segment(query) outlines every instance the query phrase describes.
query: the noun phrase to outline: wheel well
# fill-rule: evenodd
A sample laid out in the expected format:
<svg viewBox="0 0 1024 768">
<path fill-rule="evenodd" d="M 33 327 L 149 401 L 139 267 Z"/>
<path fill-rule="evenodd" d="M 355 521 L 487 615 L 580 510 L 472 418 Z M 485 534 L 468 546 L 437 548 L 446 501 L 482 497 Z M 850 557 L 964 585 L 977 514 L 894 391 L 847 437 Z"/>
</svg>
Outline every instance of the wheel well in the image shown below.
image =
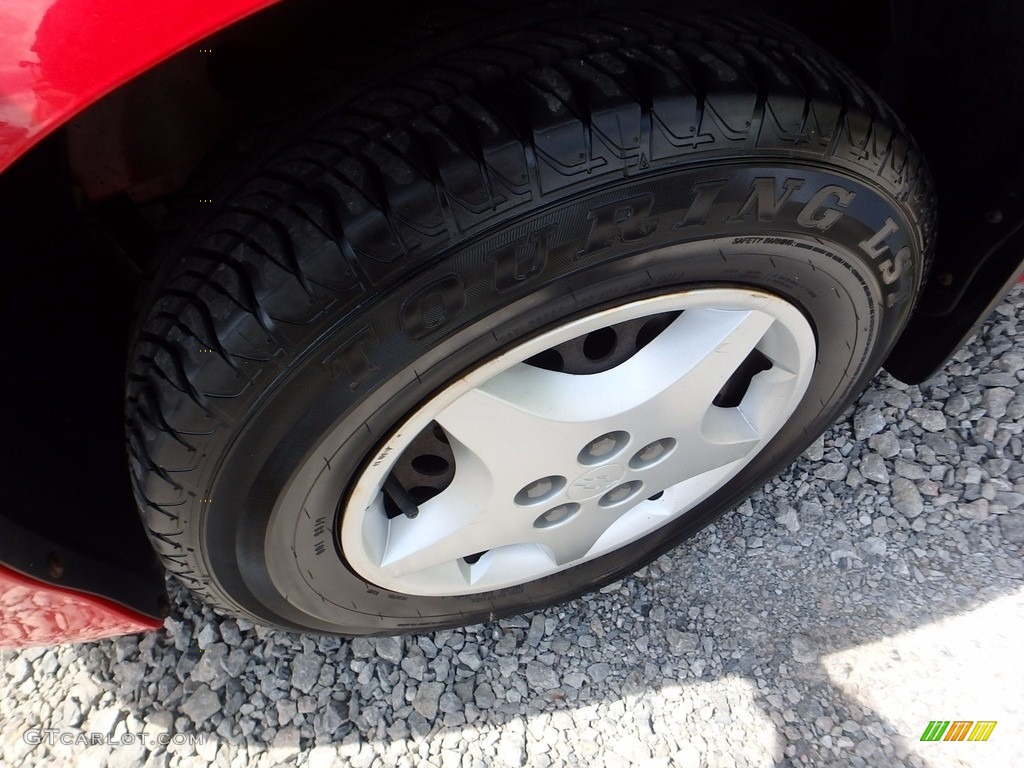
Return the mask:
<svg viewBox="0 0 1024 768">
<path fill-rule="evenodd" d="M 324 38 L 326 28 L 336 35 L 335 47 L 359 44 L 365 52 L 364 38 L 373 37 L 404 14 L 415 16 L 429 15 L 421 3 L 413 5 L 396 0 L 387 0 L 371 5 L 345 5 L 342 19 L 335 4 L 318 0 L 290 0 L 255 15 L 187 49 L 130 82 L 71 120 L 65 128 L 69 169 L 85 200 L 95 204 L 121 194 L 140 205 L 179 191 L 191 173 L 231 127 L 292 82 L 313 41 Z M 835 25 L 831 9 L 810 0 L 770 0 L 754 4 L 732 0 L 737 6 L 752 5 L 787 22 L 818 42 L 869 82 L 878 86 L 877 60 L 892 42 L 894 22 L 889 0 L 864 0 L 842 26 Z M 346 66 L 373 66 L 373 57 Z M 378 53 L 383 56 L 395 53 L 383 43 Z"/>
</svg>

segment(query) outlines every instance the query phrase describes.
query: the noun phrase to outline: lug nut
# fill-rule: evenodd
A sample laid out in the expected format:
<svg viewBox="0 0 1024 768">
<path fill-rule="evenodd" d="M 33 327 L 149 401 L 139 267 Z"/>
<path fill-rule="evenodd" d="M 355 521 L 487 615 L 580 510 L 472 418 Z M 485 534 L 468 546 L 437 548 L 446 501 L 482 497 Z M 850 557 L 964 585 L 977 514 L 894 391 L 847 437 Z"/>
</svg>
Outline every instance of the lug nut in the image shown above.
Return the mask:
<svg viewBox="0 0 1024 768">
<path fill-rule="evenodd" d="M 565 503 L 557 506 L 545 512 L 536 519 L 534 523 L 534 527 L 539 528 L 544 528 L 553 527 L 562 523 L 566 522 L 576 514 L 580 509 L 579 503 Z"/>
<path fill-rule="evenodd" d="M 543 502 L 555 495 L 565 487 L 566 479 L 560 476 L 548 476 L 534 481 L 521 489 L 515 496 L 515 503 L 521 506 L 528 506 Z"/>
<path fill-rule="evenodd" d="M 582 465 L 592 465 L 602 463 L 616 454 L 625 447 L 630 439 L 628 433 L 621 431 L 616 431 L 599 436 L 586 445 L 580 452 L 577 458 Z"/>
<path fill-rule="evenodd" d="M 650 466 L 664 458 L 674 449 L 676 442 L 673 438 L 663 438 L 647 445 L 640 449 L 630 460 L 629 466 L 634 469 L 638 469 Z"/>
<path fill-rule="evenodd" d="M 642 486 L 641 481 L 632 481 L 622 484 L 614 488 L 603 495 L 599 501 L 600 506 L 613 506 L 626 500 L 636 494 Z"/>
</svg>

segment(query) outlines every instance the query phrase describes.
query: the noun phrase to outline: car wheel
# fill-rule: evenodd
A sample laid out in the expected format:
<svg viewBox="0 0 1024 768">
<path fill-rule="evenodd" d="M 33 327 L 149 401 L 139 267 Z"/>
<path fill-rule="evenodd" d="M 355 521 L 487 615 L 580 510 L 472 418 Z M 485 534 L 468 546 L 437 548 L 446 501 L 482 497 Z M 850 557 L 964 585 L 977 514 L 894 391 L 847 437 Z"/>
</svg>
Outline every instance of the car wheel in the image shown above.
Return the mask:
<svg viewBox="0 0 1024 768">
<path fill-rule="evenodd" d="M 876 372 L 909 316 L 927 262 L 934 207 L 924 162 L 899 122 L 867 88 L 813 45 L 769 21 L 662 7 L 620 12 L 576 9 L 484 24 L 457 44 L 431 47 L 310 107 L 227 177 L 161 260 L 133 345 L 128 390 L 128 443 L 137 498 L 151 538 L 171 571 L 215 606 L 274 626 L 353 635 L 392 633 L 466 624 L 549 605 L 623 577 L 698 531 L 772 476 L 838 417 Z"/>
</svg>

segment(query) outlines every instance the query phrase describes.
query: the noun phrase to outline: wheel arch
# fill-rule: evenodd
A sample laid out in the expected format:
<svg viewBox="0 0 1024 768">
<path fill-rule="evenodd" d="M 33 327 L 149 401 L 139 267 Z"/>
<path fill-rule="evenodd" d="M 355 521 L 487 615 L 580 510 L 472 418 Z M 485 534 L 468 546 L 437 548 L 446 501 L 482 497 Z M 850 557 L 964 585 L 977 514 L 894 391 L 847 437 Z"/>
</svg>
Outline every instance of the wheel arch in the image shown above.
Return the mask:
<svg viewBox="0 0 1024 768">
<path fill-rule="evenodd" d="M 176 3 L 144 4 L 111 0 L 80 2 L 58 2 L 54 0 L 34 0 L 11 7 L 0 14 L 6 30 L 0 44 L 0 56 L 6 65 L 0 72 L 0 103 L 4 108 L 0 131 L 0 172 L 45 137 L 102 98 L 195 42 L 273 3 L 278 0 L 186 0 Z"/>
<path fill-rule="evenodd" d="M 286 83 L 298 57 L 318 34 L 325 17 L 342 33 L 342 25 L 365 29 L 400 13 L 437 13 L 443 27 L 452 10 L 444 2 L 389 0 L 369 6 L 346 3 L 337 9 L 321 0 L 220 0 L 153 7 L 107 0 L 118 14 L 117 23 L 85 25 L 71 47 L 60 50 L 65 61 L 57 77 L 64 97 L 46 102 L 39 94 L 53 83 L 0 78 L 0 104 L 8 105 L 8 125 L 0 124 L 0 149 L 0 172 L 58 129 L 64 137 L 71 176 L 88 202 L 99 202 L 125 192 L 137 204 L 178 191 L 226 131 Z M 871 85 L 879 85 L 874 61 L 891 45 L 899 16 L 891 0 L 866 0 L 866 7 L 838 32 L 820 5 L 809 0 L 727 0 L 738 6 L 748 5 L 783 20 L 830 51 Z M 35 0 L 31 8 L 46 10 L 48 37 L 64 34 L 81 23 L 82 11 L 51 0 Z M 42 25 L 30 50 L 41 47 Z M 14 49 L 5 56 L 17 58 Z"/>
</svg>

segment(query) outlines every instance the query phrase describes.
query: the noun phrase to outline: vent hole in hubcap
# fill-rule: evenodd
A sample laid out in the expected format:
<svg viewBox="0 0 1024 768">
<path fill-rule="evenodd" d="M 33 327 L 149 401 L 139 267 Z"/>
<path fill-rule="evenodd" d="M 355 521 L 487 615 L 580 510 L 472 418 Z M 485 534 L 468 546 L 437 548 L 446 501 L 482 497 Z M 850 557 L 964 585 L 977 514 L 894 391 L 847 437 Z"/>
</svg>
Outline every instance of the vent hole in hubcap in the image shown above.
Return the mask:
<svg viewBox="0 0 1024 768">
<path fill-rule="evenodd" d="M 747 392 L 754 376 L 773 367 L 771 360 L 755 348 L 744 360 L 721 389 L 713 401 L 713 405 L 722 408 L 734 408 L 739 406 Z"/>
<path fill-rule="evenodd" d="M 583 350 L 584 354 L 588 359 L 597 361 L 606 358 L 614 352 L 617 342 L 617 334 L 613 328 L 607 327 L 592 332 L 586 336 L 583 345 Z"/>
</svg>

